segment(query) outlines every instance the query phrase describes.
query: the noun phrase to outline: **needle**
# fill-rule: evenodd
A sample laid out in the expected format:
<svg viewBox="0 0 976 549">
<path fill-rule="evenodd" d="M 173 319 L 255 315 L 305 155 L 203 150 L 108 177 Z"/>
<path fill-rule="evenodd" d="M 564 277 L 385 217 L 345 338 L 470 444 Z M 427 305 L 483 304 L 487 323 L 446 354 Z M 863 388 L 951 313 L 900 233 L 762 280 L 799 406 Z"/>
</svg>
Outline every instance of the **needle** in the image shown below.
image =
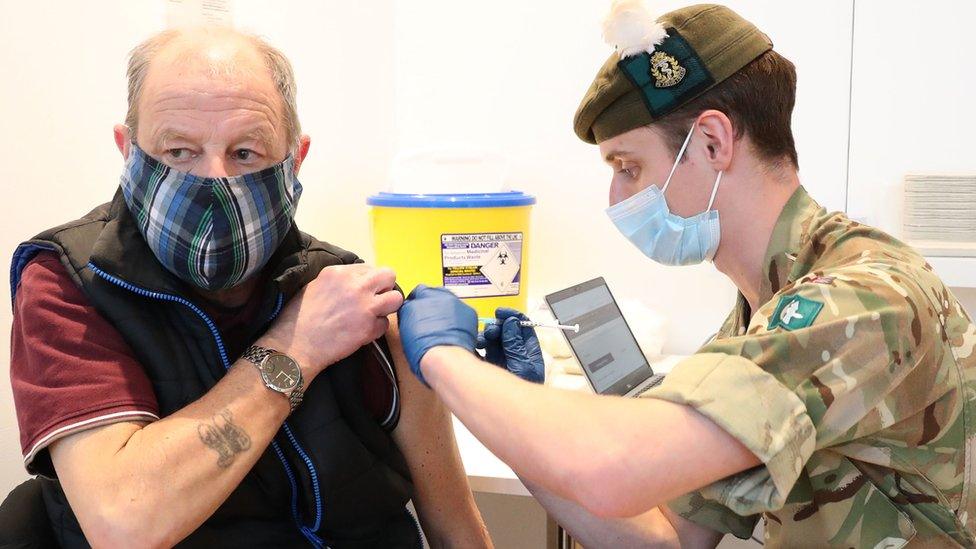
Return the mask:
<svg viewBox="0 0 976 549">
<path fill-rule="evenodd" d="M 579 324 L 572 325 L 550 324 L 542 323 L 529 320 L 521 320 L 519 322 L 520 326 L 526 327 L 559 329 L 578 333 L 580 329 Z M 479 322 L 485 325 L 494 324 L 500 324 L 496 318 L 479 318 Z"/>
</svg>

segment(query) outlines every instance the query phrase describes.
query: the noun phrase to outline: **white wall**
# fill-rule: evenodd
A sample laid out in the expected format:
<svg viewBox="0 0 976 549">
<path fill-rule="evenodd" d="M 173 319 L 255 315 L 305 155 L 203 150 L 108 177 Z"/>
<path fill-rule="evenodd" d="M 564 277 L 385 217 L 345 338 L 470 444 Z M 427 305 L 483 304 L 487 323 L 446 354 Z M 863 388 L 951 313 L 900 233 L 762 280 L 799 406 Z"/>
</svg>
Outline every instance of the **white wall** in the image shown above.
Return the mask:
<svg viewBox="0 0 976 549">
<path fill-rule="evenodd" d="M 78 22 L 95 21 L 87 3 L 39 3 L 5 2 L 0 7 L 0 62 L 6 82 L 0 89 L 0 117 L 5 129 L 0 134 L 0 183 L 4 197 L 0 205 L 0 254 L 5 267 L 17 243 L 50 226 L 79 217 L 96 204 L 110 199 L 118 180 L 120 166 L 112 138 L 112 124 L 124 118 L 125 92 L 123 61 L 126 50 L 155 28 L 145 10 L 134 10 L 137 4 L 119 1 L 107 6 L 103 16 L 106 27 L 96 29 Z M 5 281 L 0 312 L 0 378 L 0 474 L 0 495 L 25 477 L 8 381 L 10 312 L 9 288 Z"/>
<path fill-rule="evenodd" d="M 976 127 L 976 74 L 971 69 L 976 49 L 971 22 L 976 18 L 976 3 L 953 0 L 874 2 L 861 0 L 856 3 L 854 34 L 851 134 L 848 211 L 854 216 L 902 238 L 903 176 L 914 173 L 976 173 L 973 132 Z M 971 316 L 976 311 L 976 258 L 929 261 L 946 280 L 961 280 L 970 287 L 951 289 Z M 946 14 L 933 26 L 932 13 Z"/>
<path fill-rule="evenodd" d="M 976 75 L 972 69 L 976 51 L 972 23 L 976 18 L 976 3 L 953 0 L 900 0 L 893 2 L 857 1 L 855 19 L 853 105 L 851 131 L 852 144 L 849 212 L 898 236 L 902 236 L 903 176 L 910 173 L 975 173 L 976 167 L 973 132 L 976 128 Z M 936 21 L 931 14 L 943 14 Z"/>
<path fill-rule="evenodd" d="M 123 121 L 126 108 L 124 66 L 127 51 L 166 24 L 163 1 L 27 2 L 0 0 L 0 66 L 4 82 L 0 89 L 0 192 L 0 265 L 6 274 L 11 252 L 18 243 L 44 229 L 78 217 L 113 196 L 122 165 L 112 138 L 112 126 Z M 312 148 L 300 174 L 305 188 L 297 219 L 304 229 L 356 251 L 369 249 L 368 228 L 363 204 L 366 196 L 382 186 L 392 148 L 392 24 L 393 11 L 384 3 L 303 0 L 286 2 L 236 0 L 235 19 L 239 25 L 262 34 L 288 54 L 297 72 L 302 128 L 312 136 Z M 0 496 L 25 478 L 8 378 L 10 317 L 9 286 L 4 281 L 0 301 L 0 425 Z"/>
</svg>

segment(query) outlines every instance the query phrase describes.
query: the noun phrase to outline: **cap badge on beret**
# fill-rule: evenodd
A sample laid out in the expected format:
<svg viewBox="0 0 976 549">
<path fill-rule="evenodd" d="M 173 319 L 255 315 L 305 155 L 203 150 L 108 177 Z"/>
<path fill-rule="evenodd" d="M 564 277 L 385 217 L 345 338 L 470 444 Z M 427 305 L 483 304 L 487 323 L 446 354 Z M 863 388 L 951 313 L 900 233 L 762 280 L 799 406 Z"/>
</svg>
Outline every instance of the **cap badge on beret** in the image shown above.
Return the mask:
<svg viewBox="0 0 976 549">
<path fill-rule="evenodd" d="M 650 60 L 651 74 L 654 78 L 656 88 L 667 88 L 679 84 L 687 72 L 674 57 L 662 51 L 656 51 L 651 56 Z"/>
</svg>

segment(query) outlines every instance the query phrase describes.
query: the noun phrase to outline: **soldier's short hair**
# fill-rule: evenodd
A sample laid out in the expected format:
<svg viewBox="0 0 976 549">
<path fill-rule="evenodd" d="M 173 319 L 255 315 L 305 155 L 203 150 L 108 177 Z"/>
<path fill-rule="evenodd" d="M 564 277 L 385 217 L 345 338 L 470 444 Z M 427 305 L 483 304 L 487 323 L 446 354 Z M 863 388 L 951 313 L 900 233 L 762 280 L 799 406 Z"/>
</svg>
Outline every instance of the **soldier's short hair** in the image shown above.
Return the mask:
<svg viewBox="0 0 976 549">
<path fill-rule="evenodd" d="M 681 146 L 690 126 L 698 115 L 707 110 L 713 109 L 724 113 L 730 118 L 737 138 L 746 135 L 754 146 L 756 152 L 764 161 L 781 166 L 785 161 L 795 169 L 799 168 L 791 121 L 796 95 L 796 71 L 793 63 L 773 50 L 769 50 L 741 69 L 700 96 L 651 124 L 650 128 L 658 129 L 676 155 Z"/>
</svg>

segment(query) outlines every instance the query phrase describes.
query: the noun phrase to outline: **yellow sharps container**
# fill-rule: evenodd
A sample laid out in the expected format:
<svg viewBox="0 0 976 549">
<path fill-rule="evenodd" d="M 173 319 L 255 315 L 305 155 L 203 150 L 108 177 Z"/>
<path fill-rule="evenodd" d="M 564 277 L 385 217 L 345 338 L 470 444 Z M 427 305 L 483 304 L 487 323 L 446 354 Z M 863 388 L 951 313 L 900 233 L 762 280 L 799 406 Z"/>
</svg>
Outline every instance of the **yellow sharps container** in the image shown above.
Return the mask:
<svg viewBox="0 0 976 549">
<path fill-rule="evenodd" d="M 475 309 L 480 317 L 493 317 L 496 307 L 511 307 L 525 312 L 527 303 L 529 226 L 534 197 L 518 191 L 472 194 L 403 194 L 382 192 L 366 199 L 371 208 L 372 237 L 377 266 L 391 266 L 396 272 L 398 283 L 407 295 L 418 284 L 446 287 Z"/>
</svg>

